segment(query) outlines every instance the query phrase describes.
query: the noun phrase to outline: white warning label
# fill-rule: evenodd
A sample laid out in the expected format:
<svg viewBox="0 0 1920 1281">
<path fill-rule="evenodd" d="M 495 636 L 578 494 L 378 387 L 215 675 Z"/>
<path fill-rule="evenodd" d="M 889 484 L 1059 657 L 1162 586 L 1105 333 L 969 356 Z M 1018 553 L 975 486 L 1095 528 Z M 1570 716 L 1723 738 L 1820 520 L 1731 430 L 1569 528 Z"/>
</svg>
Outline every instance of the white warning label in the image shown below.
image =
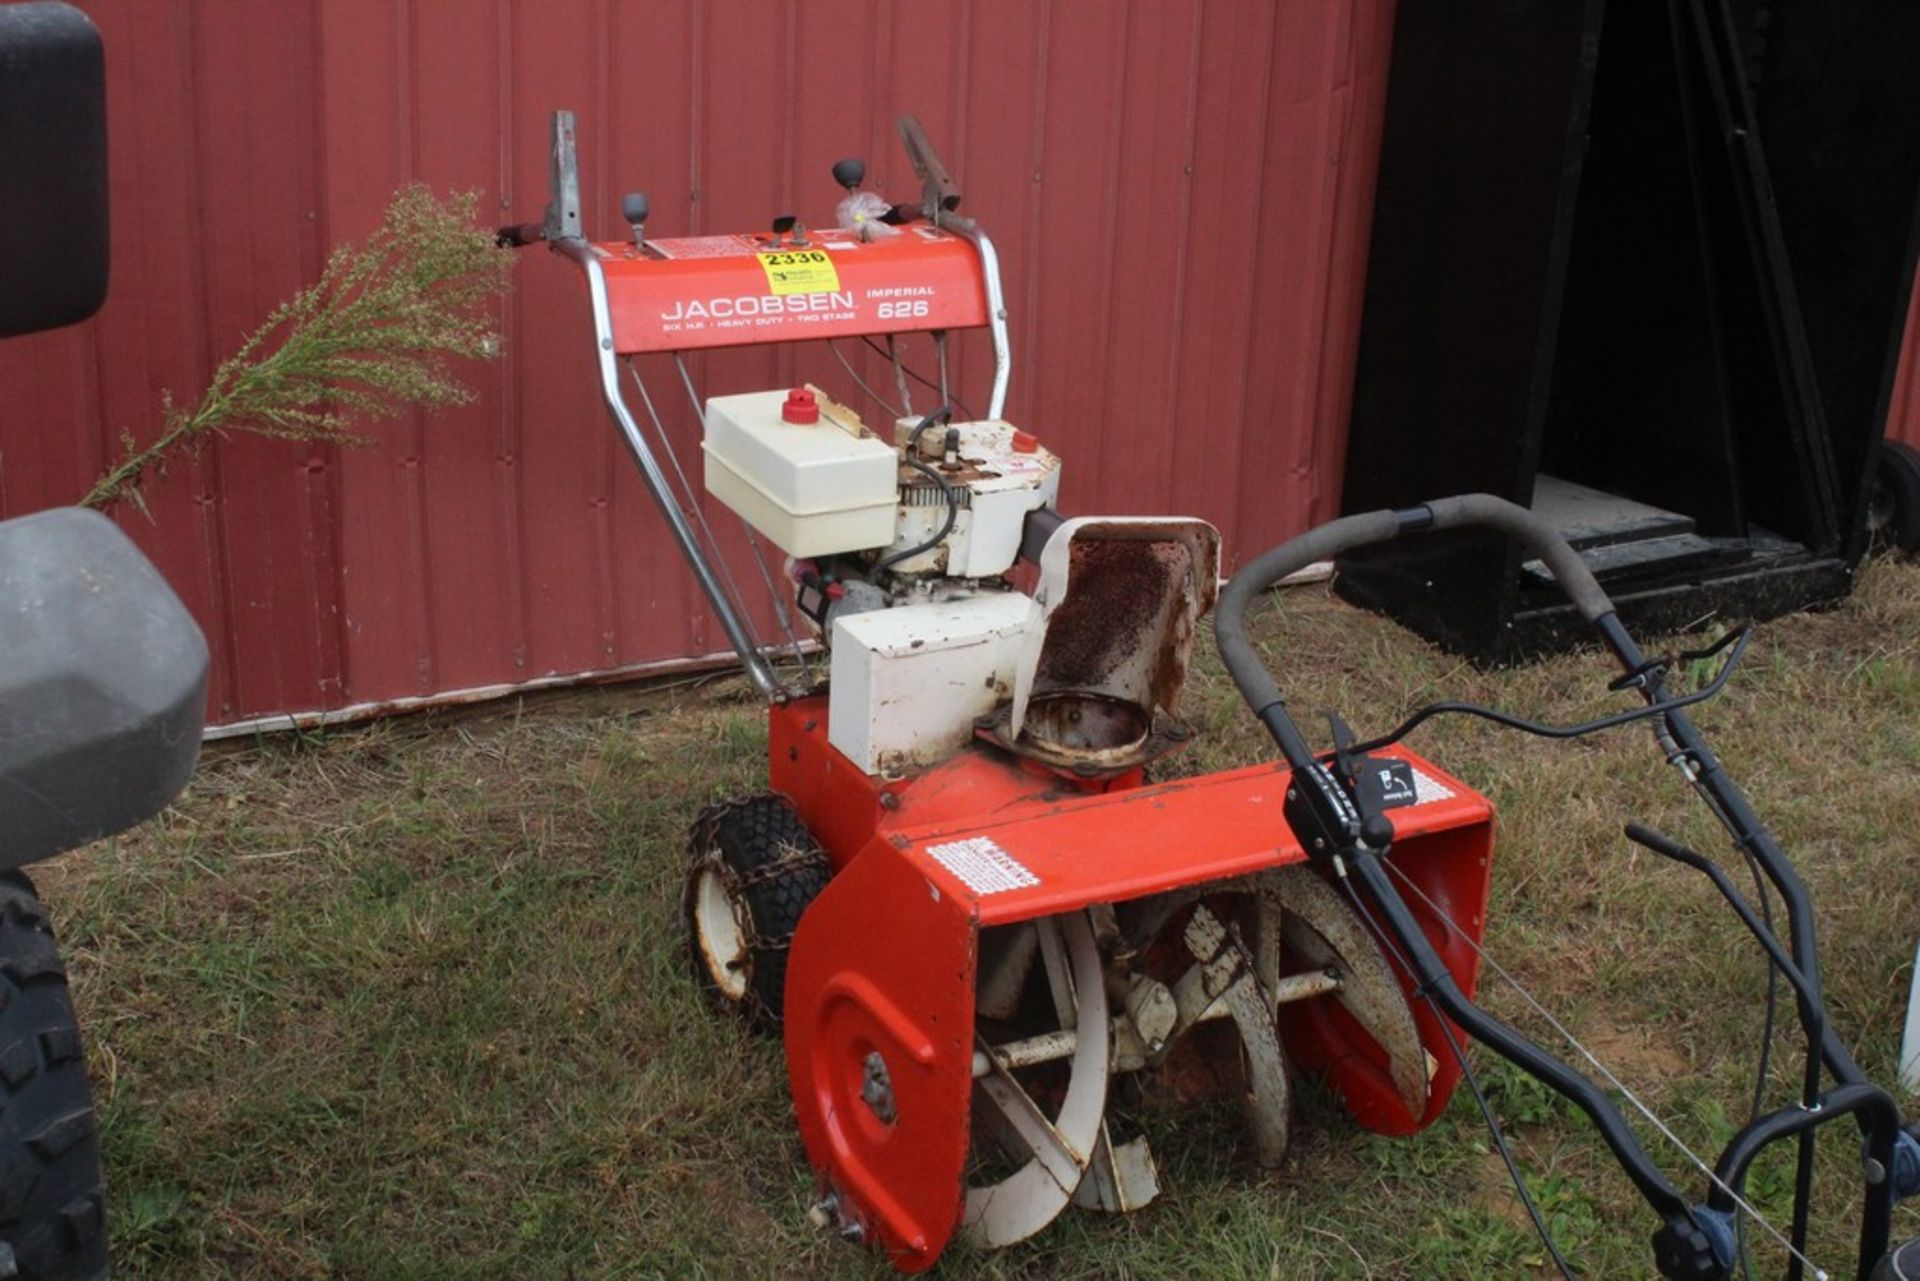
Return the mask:
<svg viewBox="0 0 1920 1281">
<path fill-rule="evenodd" d="M 1455 792 L 1417 768 L 1412 768 L 1416 797 L 1415 804 L 1424 804 L 1454 798 Z"/>
<path fill-rule="evenodd" d="M 983 896 L 1038 885 L 1039 878 L 990 838 L 977 837 L 928 847 L 927 853 L 978 895 Z"/>
</svg>

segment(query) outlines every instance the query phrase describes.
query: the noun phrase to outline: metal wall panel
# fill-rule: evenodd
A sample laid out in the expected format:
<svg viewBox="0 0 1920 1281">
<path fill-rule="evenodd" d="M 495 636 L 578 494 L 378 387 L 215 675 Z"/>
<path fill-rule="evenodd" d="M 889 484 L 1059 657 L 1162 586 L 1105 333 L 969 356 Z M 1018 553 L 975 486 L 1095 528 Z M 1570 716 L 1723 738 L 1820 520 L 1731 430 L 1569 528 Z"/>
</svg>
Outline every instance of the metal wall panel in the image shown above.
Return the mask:
<svg viewBox="0 0 1920 1281">
<path fill-rule="evenodd" d="M 826 173 L 836 157 L 864 153 L 882 190 L 914 190 L 890 123 L 900 110 L 919 113 L 1003 251 L 1016 343 L 1010 414 L 1065 454 L 1069 510 L 1189 511 L 1219 523 L 1235 560 L 1336 510 L 1393 0 L 1139 0 L 1131 5 L 1001 0 L 537 0 L 82 0 L 108 43 L 115 263 L 108 306 L 89 324 L 0 346 L 0 515 L 73 500 L 104 465 L 120 432 L 153 433 L 163 388 L 189 398 L 275 303 L 318 273 L 327 245 L 364 235 L 401 182 L 480 191 L 488 220 L 535 220 L 545 199 L 547 113 L 558 105 L 578 111 L 591 232 L 616 235 L 619 192 L 647 188 L 657 235 L 758 226 L 782 211 L 825 222 L 838 193 Z M 475 373 L 482 396 L 470 408 L 382 426 L 373 447 L 343 450 L 235 439 L 214 444 L 150 486 L 150 516 L 123 511 L 121 522 L 153 555 L 207 629 L 216 658 L 211 713 L 219 721 L 403 699 L 710 653 L 722 646 L 598 406 L 582 301 L 565 268 L 530 252 L 504 311 L 508 357 Z M 691 363 L 706 389 L 725 392 L 808 376 L 836 387 L 840 372 L 823 351 L 706 354 Z M 697 462 L 697 427 L 666 365 L 650 371 L 682 455 Z M 959 385 L 978 396 L 990 363 L 977 341 L 960 352 Z"/>
</svg>

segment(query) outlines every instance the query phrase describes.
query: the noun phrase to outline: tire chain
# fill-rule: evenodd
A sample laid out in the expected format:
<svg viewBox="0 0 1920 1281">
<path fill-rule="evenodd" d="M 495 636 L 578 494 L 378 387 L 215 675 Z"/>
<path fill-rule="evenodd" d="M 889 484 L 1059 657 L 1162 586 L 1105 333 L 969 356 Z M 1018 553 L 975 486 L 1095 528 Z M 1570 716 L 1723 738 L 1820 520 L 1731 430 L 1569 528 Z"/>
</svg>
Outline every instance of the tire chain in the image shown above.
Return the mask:
<svg viewBox="0 0 1920 1281">
<path fill-rule="evenodd" d="M 719 823 L 731 812 L 770 798 L 787 799 L 777 793 L 755 793 L 728 798 L 709 804 L 698 813 L 691 827 L 688 850 L 690 861 L 707 865 L 720 874 L 732 890 L 741 892 L 772 881 L 790 878 L 804 871 L 830 870 L 830 864 L 822 851 L 791 846 L 774 858 L 747 872 L 736 872 L 719 857 L 715 842 Z M 767 936 L 759 935 L 749 913 L 747 945 L 754 950 L 783 951 L 790 949 L 794 934 Z"/>
</svg>

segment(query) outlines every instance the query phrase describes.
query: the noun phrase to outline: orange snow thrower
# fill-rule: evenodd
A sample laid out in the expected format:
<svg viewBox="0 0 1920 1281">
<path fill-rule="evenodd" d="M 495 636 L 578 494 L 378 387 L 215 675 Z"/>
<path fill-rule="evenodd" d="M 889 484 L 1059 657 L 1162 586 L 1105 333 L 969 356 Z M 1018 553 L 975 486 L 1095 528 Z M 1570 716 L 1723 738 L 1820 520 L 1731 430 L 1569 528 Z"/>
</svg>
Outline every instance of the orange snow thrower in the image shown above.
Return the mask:
<svg viewBox="0 0 1920 1281">
<path fill-rule="evenodd" d="M 1100 1212 L 1140 1209 L 1159 1191 L 1152 1151 L 1106 1107 L 1116 1075 L 1241 1097 L 1251 1155 L 1271 1166 L 1286 1152 L 1295 1075 L 1318 1073 L 1365 1127 L 1395 1135 L 1426 1127 L 1445 1106 L 1462 1071 L 1439 1015 L 1376 937 L 1299 814 L 1313 802 L 1284 762 L 1155 784 L 1147 767 L 1194 736 L 1178 713 L 1196 631 L 1218 594 L 1219 536 L 1204 520 L 1163 516 L 1064 517 L 1056 508 L 1061 462 L 1037 437 L 1003 420 L 1011 352 L 996 253 L 915 121 L 900 121 L 922 199 L 902 206 L 866 190 L 859 161 L 833 167 L 845 193 L 828 228 L 779 217 L 769 232 L 653 238 L 644 196 L 624 200 L 628 236 L 599 244 L 584 238 L 571 115 L 555 116 L 552 199 L 544 224 L 502 230 L 508 243 L 547 242 L 582 274 L 606 404 L 710 605 L 769 707 L 769 790 L 711 806 L 693 822 L 684 904 L 694 971 L 723 1011 L 783 1038 L 798 1124 L 819 1185 L 818 1222 L 883 1250 L 901 1271 L 927 1269 L 954 1238 L 993 1247 L 1035 1234 L 1071 1203 Z M 1346 782 L 1381 798 L 1400 870 L 1421 893 L 1411 911 L 1458 989 L 1473 993 L 1488 886 L 1493 813 L 1486 799 L 1409 750 L 1343 758 Z M 729 569 L 642 375 L 671 361 L 701 423 L 704 491 L 743 519 L 755 569 Z M 798 385 L 695 394 L 683 352 L 791 342 L 823 355 L 816 380 Z M 950 335 L 984 328 L 994 357 L 982 417 L 959 414 L 947 380 Z M 877 394 L 835 343 L 864 340 L 886 357 L 894 397 Z M 932 373 L 913 369 L 900 354 L 911 335 L 931 342 Z M 738 588 L 757 577 L 771 598 L 755 612 Z M 885 416 L 876 426 L 849 405 L 863 393 Z M 631 409 L 621 379 L 631 377 L 646 424 Z"/>
</svg>

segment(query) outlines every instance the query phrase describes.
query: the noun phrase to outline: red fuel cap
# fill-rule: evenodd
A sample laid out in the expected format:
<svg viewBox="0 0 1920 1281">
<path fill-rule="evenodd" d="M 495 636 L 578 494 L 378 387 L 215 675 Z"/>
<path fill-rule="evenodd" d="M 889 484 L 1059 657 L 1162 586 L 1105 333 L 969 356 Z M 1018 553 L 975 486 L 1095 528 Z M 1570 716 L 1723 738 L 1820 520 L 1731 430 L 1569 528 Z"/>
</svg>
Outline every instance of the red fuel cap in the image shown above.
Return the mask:
<svg viewBox="0 0 1920 1281">
<path fill-rule="evenodd" d="M 1012 438 L 1012 449 L 1019 453 L 1037 453 L 1038 445 L 1037 437 L 1025 431 L 1016 429 Z"/>
<path fill-rule="evenodd" d="M 812 391 L 803 387 L 791 389 L 782 408 L 782 417 L 784 421 L 797 424 L 810 424 L 817 423 L 819 416 L 819 407 Z"/>
</svg>

